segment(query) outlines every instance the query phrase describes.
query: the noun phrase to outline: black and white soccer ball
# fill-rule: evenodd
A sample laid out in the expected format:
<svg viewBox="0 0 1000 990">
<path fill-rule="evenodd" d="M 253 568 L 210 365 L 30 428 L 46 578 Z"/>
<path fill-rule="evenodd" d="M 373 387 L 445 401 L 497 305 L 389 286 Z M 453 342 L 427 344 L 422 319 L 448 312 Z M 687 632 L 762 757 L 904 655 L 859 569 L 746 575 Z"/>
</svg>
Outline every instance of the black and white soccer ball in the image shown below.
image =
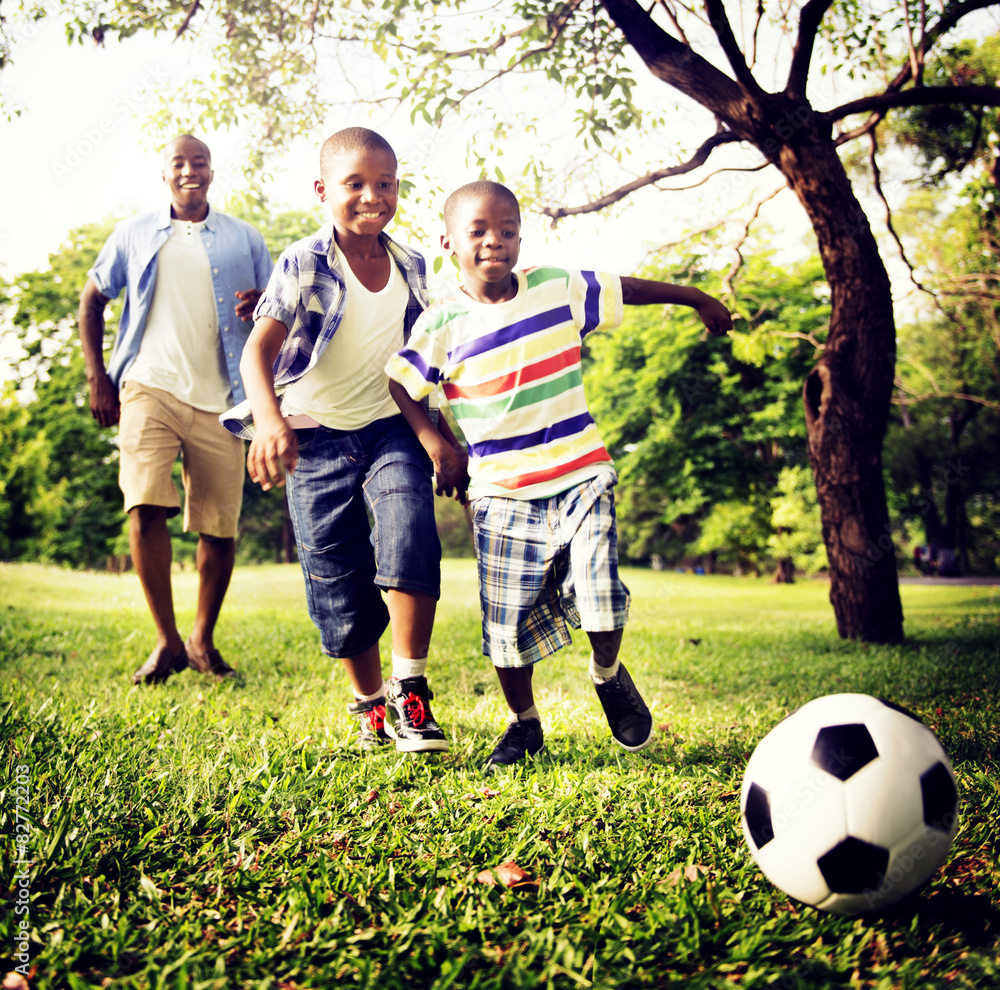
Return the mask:
<svg viewBox="0 0 1000 990">
<path fill-rule="evenodd" d="M 946 859 L 958 825 L 958 791 L 950 762 L 934 733 L 903 709 L 864 694 L 835 694 L 814 699 L 780 722 L 756 747 L 745 769 L 741 793 L 742 829 L 756 864 L 773 884 L 798 901 L 838 914 L 857 914 L 885 909 L 920 887 Z"/>
</svg>

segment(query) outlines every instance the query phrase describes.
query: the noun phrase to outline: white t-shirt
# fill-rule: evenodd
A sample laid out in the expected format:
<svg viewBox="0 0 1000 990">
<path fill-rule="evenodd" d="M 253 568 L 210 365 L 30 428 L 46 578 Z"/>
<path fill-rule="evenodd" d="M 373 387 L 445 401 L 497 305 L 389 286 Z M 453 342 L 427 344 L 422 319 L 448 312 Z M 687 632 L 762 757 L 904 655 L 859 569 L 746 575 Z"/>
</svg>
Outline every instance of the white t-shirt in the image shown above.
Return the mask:
<svg viewBox="0 0 1000 990">
<path fill-rule="evenodd" d="M 283 414 L 290 417 L 306 416 L 331 429 L 354 431 L 400 412 L 390 394 L 385 369 L 388 358 L 403 346 L 403 319 L 409 295 L 407 284 L 390 257 L 390 275 L 386 286 L 377 292 L 370 291 L 357 279 L 339 248 L 335 248 L 346 285 L 346 303 L 341 323 L 314 367 L 287 388 L 282 401 Z"/>
<path fill-rule="evenodd" d="M 137 358 L 123 378 L 166 391 L 191 406 L 209 412 L 224 412 L 231 404 L 231 389 L 222 351 L 209 257 L 200 235 L 205 223 L 171 219 L 173 232 L 158 252 L 155 290 Z"/>
</svg>

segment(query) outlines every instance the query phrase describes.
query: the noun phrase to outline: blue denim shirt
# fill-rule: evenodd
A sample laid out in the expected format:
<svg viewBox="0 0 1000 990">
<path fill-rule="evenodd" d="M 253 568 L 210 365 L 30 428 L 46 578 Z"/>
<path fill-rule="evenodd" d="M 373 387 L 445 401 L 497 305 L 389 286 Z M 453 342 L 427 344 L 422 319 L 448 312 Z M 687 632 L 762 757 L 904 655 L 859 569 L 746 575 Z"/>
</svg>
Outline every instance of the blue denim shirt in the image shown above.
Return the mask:
<svg viewBox="0 0 1000 990">
<path fill-rule="evenodd" d="M 126 295 L 108 371 L 109 376 L 118 388 L 123 376 L 138 355 L 155 289 L 158 252 L 172 233 L 169 203 L 159 210 L 121 221 L 105 244 L 89 274 L 102 295 L 114 300 L 125 288 Z M 251 224 L 215 211 L 210 205 L 201 236 L 210 261 L 220 336 L 234 403 L 246 398 L 238 365 L 252 325 L 236 316 L 236 291 L 265 288 L 274 265 L 262 236 Z"/>
<path fill-rule="evenodd" d="M 295 242 L 282 252 L 254 314 L 255 318 L 269 317 L 283 324 L 288 331 L 273 367 L 275 386 L 279 393 L 314 366 L 339 327 L 346 303 L 347 288 L 335 251 L 332 221 L 312 235 Z M 414 323 L 428 304 L 425 263 L 422 255 L 397 243 L 382 232 L 380 239 L 407 282 L 409 295 L 403 319 L 402 345 L 408 339 Z M 220 416 L 220 422 L 231 432 L 246 439 L 253 439 L 253 422 L 249 402 L 245 401 Z"/>
</svg>

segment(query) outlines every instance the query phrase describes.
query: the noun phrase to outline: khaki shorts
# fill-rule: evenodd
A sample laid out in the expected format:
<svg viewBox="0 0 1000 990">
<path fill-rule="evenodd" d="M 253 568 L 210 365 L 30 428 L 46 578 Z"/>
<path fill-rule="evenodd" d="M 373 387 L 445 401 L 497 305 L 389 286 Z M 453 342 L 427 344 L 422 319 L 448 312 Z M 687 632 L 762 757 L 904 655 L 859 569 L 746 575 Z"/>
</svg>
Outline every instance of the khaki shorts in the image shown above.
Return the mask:
<svg viewBox="0 0 1000 990">
<path fill-rule="evenodd" d="M 184 530 L 222 538 L 236 537 L 242 500 L 244 469 L 244 443 L 219 424 L 218 414 L 196 409 L 178 400 L 168 392 L 126 380 L 120 396 L 121 410 L 119 434 L 120 460 L 119 483 L 124 495 L 124 506 L 126 513 L 142 504 L 168 508 L 168 516 L 176 515 L 180 509 L 179 494 L 171 476 L 178 453 L 182 454 L 182 476 L 185 493 Z"/>
</svg>

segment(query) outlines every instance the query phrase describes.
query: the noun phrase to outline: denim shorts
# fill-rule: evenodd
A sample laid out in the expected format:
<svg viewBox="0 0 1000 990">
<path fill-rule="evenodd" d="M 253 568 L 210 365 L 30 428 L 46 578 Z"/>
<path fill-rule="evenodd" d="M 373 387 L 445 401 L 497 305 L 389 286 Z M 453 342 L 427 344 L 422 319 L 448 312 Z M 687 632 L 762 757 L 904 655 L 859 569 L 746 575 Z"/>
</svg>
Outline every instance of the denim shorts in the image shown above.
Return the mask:
<svg viewBox="0 0 1000 990">
<path fill-rule="evenodd" d="M 440 596 L 440 544 L 435 523 L 431 462 L 402 415 L 377 421 L 357 431 L 336 431 L 324 427 L 296 430 L 300 458 L 287 483 L 288 502 L 305 583 L 309 614 L 320 632 L 323 652 L 332 657 L 353 657 L 377 643 L 390 619 L 380 589 L 394 589 Z"/>
<path fill-rule="evenodd" d="M 530 665 L 572 642 L 567 627 L 581 628 L 587 632 L 609 632 L 625 627 L 630 603 L 629 591 L 619 576 L 612 474 L 604 474 L 550 498 L 523 500 L 502 496 L 485 496 L 475 500 L 472 507 L 483 624 L 483 653 L 498 667 L 521 667 Z"/>
</svg>

